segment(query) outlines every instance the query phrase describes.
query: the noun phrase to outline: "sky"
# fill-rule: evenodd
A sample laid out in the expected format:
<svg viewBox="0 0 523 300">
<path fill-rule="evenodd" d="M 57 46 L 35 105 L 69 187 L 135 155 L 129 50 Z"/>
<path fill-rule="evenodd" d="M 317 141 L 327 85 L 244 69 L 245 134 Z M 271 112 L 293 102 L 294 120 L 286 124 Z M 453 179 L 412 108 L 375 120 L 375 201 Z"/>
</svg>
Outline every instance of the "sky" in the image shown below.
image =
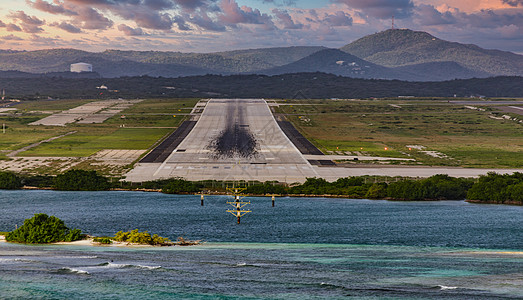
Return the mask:
<svg viewBox="0 0 523 300">
<path fill-rule="evenodd" d="M 0 50 L 33 50 L 59 48 L 72 48 L 95 52 L 100 52 L 107 49 L 155 51 L 212 52 L 243 49 L 296 46 L 322 46 L 339 48 L 361 37 L 391 28 L 393 15 L 395 27 L 428 32 L 441 39 L 476 45 L 490 49 L 498 49 L 523 54 L 523 0 L 466 0 L 454 1 L 432 0 L 198 0 L 0 0 Z"/>
</svg>

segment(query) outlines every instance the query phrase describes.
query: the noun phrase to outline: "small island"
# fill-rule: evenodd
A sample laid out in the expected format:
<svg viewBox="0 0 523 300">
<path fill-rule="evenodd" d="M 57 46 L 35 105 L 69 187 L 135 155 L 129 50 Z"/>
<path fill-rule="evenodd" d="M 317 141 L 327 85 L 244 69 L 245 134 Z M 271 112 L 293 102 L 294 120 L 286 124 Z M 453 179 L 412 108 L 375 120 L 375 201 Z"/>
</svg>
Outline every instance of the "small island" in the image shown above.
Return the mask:
<svg viewBox="0 0 523 300">
<path fill-rule="evenodd" d="M 141 232 L 137 229 L 125 232 L 119 230 L 114 237 L 95 237 L 84 234 L 78 229 L 71 229 L 67 227 L 63 221 L 56 217 L 41 213 L 35 215 L 31 218 L 25 220 L 23 225 L 13 231 L 0 233 L 0 241 L 27 244 L 65 244 L 88 245 L 136 246 L 173 246 L 177 245 L 181 246 L 198 245 L 203 242 L 200 240 L 193 241 L 179 237 L 177 242 L 173 242 L 167 238 L 154 234 L 152 235 L 146 231 Z"/>
</svg>

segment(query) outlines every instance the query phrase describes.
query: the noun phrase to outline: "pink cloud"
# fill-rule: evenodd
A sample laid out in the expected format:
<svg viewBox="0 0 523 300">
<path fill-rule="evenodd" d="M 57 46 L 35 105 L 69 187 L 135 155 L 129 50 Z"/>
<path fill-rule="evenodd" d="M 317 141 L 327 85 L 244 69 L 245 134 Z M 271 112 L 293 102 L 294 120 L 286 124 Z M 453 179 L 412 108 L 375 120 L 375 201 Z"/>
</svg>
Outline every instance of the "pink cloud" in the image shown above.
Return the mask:
<svg viewBox="0 0 523 300">
<path fill-rule="evenodd" d="M 113 26 L 113 21 L 108 18 L 96 10 L 90 7 L 84 6 L 86 7 L 81 7 L 77 9 L 78 15 L 73 17 L 73 23 L 78 27 L 83 29 L 98 30 L 102 30 L 107 29 Z"/>
<path fill-rule="evenodd" d="M 16 19 L 20 20 L 22 23 L 30 25 L 40 26 L 46 23 L 45 22 L 45 21 L 39 19 L 35 16 L 30 17 L 32 16 L 27 15 L 24 11 L 18 11 L 14 12 L 11 12 L 8 16 L 9 18 Z"/>
<path fill-rule="evenodd" d="M 21 28 L 15 24 L 14 24 L 11 23 L 6 26 L 7 31 L 12 32 L 21 32 L 22 30 L 22 28 Z"/>
<path fill-rule="evenodd" d="M 331 14 L 325 14 L 324 18 L 322 22 L 334 27 L 343 26 L 351 26 L 353 23 L 353 19 L 350 14 L 348 14 L 343 11 L 337 11 Z"/>
<path fill-rule="evenodd" d="M 268 25 L 269 28 L 274 26 L 270 16 L 264 13 L 262 13 L 257 9 L 253 9 L 249 7 L 245 6 L 239 7 L 235 0 L 222 0 L 219 6 L 220 6 L 222 13 L 218 15 L 218 19 L 222 22 L 228 25 L 233 26 L 240 24 L 263 24 Z"/>
<path fill-rule="evenodd" d="M 273 13 L 279 20 L 284 26 L 283 28 L 286 29 L 301 29 L 303 28 L 303 24 L 299 23 L 295 23 L 292 18 L 287 11 L 277 9 L 273 9 L 272 11 Z"/>
<path fill-rule="evenodd" d="M 62 3 L 58 3 L 57 5 L 54 5 L 45 1 L 41 0 L 36 0 L 33 2 L 29 0 L 26 0 L 26 3 L 30 6 L 38 10 L 49 13 L 54 14 L 60 14 L 69 16 L 76 15 L 78 14 L 76 12 L 71 10 L 64 7 Z"/>
<path fill-rule="evenodd" d="M 141 28 L 133 28 L 124 24 L 120 24 L 118 27 L 118 30 L 123 31 L 125 35 L 130 36 L 141 36 L 145 34 Z"/>
<path fill-rule="evenodd" d="M 394 16 L 397 18 L 405 18 L 411 15 L 414 7 L 414 3 L 410 0 L 334 0 L 334 2 L 346 4 L 350 8 L 359 9 L 368 16 L 380 19 L 388 19 Z"/>
<path fill-rule="evenodd" d="M 189 16 L 185 16 L 185 20 L 186 19 L 200 28 L 200 29 L 207 30 L 215 32 L 225 32 L 227 28 L 226 27 L 226 26 L 212 19 L 206 12 L 202 12 L 200 11 Z"/>
<path fill-rule="evenodd" d="M 15 26 L 11 26 L 11 31 L 19 31 L 20 28 L 23 32 L 30 33 L 36 33 L 44 31 L 40 26 L 44 25 L 46 22 L 40 19 L 35 16 L 28 16 L 25 12 L 21 11 L 17 11 L 15 12 L 11 12 L 8 17 L 20 23 L 20 26 L 15 25 L 13 24 L 9 24 Z M 8 30 L 10 29 L 8 25 Z"/>
<path fill-rule="evenodd" d="M 83 32 L 82 29 L 64 21 L 63 21 L 59 23 L 57 22 L 51 23 L 50 26 L 53 26 L 61 29 L 70 33 L 81 33 Z"/>
<path fill-rule="evenodd" d="M 23 39 L 19 37 L 12 34 L 10 35 L 0 37 L 0 39 L 4 40 L 13 41 L 22 41 Z"/>
</svg>

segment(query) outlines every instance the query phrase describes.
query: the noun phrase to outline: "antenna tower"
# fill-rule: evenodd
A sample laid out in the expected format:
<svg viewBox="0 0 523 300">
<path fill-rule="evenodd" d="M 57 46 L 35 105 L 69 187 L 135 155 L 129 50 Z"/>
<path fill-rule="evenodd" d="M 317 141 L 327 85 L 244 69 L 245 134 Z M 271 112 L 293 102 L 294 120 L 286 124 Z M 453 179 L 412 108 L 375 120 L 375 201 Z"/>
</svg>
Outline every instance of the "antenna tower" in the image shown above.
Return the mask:
<svg viewBox="0 0 523 300">
<path fill-rule="evenodd" d="M 394 24 L 394 14 L 392 17 L 392 29 L 395 29 Z"/>
</svg>

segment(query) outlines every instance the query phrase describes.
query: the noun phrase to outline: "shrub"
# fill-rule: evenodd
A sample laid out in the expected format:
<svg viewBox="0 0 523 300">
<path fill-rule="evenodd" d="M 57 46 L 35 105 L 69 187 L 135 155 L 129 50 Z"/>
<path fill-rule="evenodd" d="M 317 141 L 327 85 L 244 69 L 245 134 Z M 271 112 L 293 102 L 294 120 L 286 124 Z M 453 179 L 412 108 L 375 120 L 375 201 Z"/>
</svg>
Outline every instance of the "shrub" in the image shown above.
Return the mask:
<svg viewBox="0 0 523 300">
<path fill-rule="evenodd" d="M 472 185 L 467 194 L 467 199 L 472 200 L 478 200 L 486 202 L 490 202 L 503 203 L 509 201 L 519 202 L 523 204 L 523 173 L 517 172 L 511 175 L 506 174 L 502 175 L 491 172 L 486 175 L 480 177 L 478 181 Z"/>
<path fill-rule="evenodd" d="M 121 242 L 133 243 L 135 244 L 158 245 L 168 245 L 173 243 L 167 238 L 161 237 L 156 234 L 152 236 L 146 231 L 140 233 L 137 228 L 129 232 L 118 231 L 115 235 L 114 240 Z"/>
<path fill-rule="evenodd" d="M 20 178 L 14 174 L 10 172 L 4 172 L 0 171 L 0 189 L 19 189 L 23 186 L 22 182 Z"/>
<path fill-rule="evenodd" d="M 64 241 L 66 242 L 70 242 L 78 240 L 80 240 L 83 238 L 83 234 L 82 234 L 80 229 L 71 229 L 66 235 Z"/>
<path fill-rule="evenodd" d="M 294 194 L 325 194 L 330 185 L 331 184 L 324 179 L 322 178 L 308 178 L 305 180 L 307 181 L 302 184 L 291 188 L 291 193 Z"/>
<path fill-rule="evenodd" d="M 39 187 L 52 187 L 54 184 L 55 177 L 54 176 L 46 175 L 35 175 L 33 176 L 25 176 L 23 179 L 24 184 L 28 186 Z"/>
<path fill-rule="evenodd" d="M 94 191 L 107 190 L 111 187 L 107 179 L 107 178 L 97 174 L 96 171 L 74 170 L 70 170 L 66 172 L 57 176 L 54 181 L 54 188 L 58 190 L 69 191 Z"/>
<path fill-rule="evenodd" d="M 112 238 L 106 237 L 94 237 L 93 240 L 93 242 L 103 244 L 111 244 L 113 243 L 111 239 Z"/>
<path fill-rule="evenodd" d="M 74 229 L 70 230 L 64 223 L 62 220 L 54 216 L 49 216 L 45 214 L 35 214 L 34 217 L 25 220 L 22 226 L 6 235 L 6 240 L 10 242 L 29 243 L 33 244 L 38 243 L 49 243 L 66 241 L 68 242 L 82 239 L 83 237 L 79 229 Z"/>
<path fill-rule="evenodd" d="M 366 198 L 373 199 L 381 199 L 386 197 L 387 193 L 387 184 L 385 183 L 373 183 L 368 190 L 365 196 Z"/>
<path fill-rule="evenodd" d="M 114 239 L 115 241 L 124 242 L 128 240 L 129 238 L 130 232 L 128 232 L 118 231 L 115 235 Z"/>
<path fill-rule="evenodd" d="M 246 190 L 246 193 L 263 195 L 266 194 L 287 194 L 288 192 L 287 188 L 283 185 L 279 184 L 276 182 L 266 181 L 268 182 L 256 184 L 248 186 Z"/>
<path fill-rule="evenodd" d="M 443 174 L 439 174 L 420 180 L 403 180 L 389 184 L 387 191 L 387 196 L 393 199 L 414 200 L 455 200 L 464 199 L 468 190 L 472 183 L 469 179 L 455 178 Z"/>
<path fill-rule="evenodd" d="M 162 191 L 164 193 L 170 194 L 185 193 L 190 193 L 199 192 L 199 188 L 195 183 L 182 179 L 171 179 L 167 184 L 163 186 Z"/>
</svg>

